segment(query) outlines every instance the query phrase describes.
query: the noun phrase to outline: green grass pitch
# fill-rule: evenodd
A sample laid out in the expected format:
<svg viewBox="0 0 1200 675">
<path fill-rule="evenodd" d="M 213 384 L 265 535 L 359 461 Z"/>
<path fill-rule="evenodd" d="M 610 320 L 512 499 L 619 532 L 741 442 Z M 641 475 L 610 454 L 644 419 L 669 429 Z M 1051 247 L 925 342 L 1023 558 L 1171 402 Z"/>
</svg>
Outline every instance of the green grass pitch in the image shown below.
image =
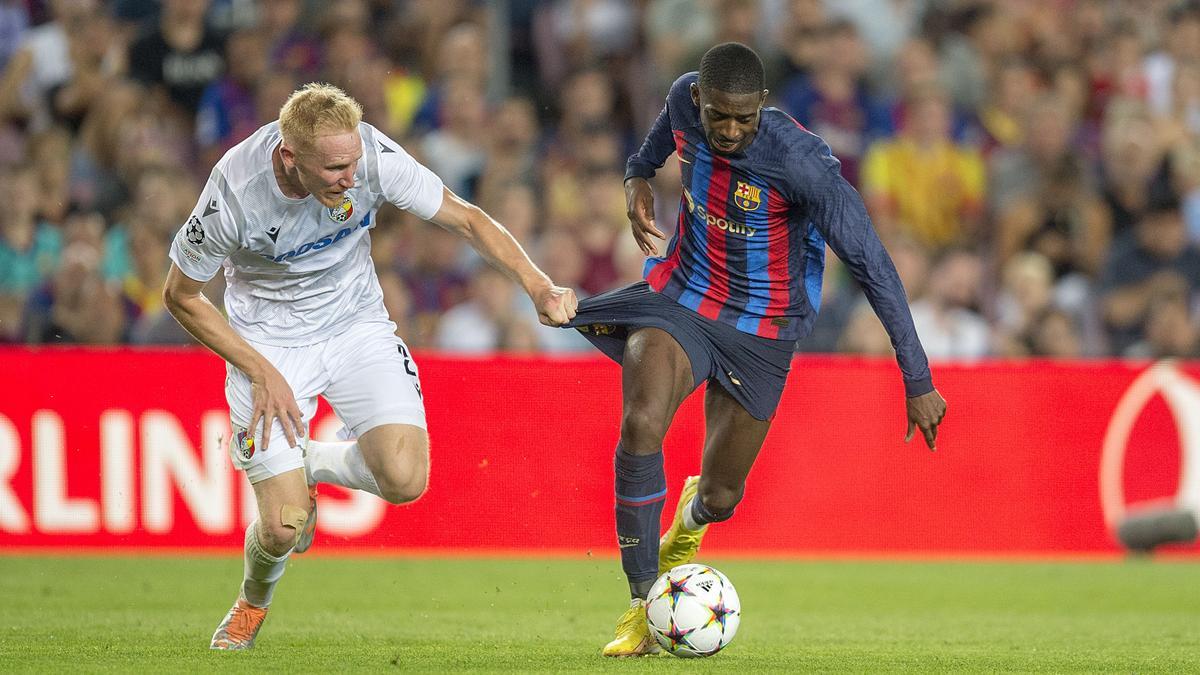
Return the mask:
<svg viewBox="0 0 1200 675">
<path fill-rule="evenodd" d="M 255 650 L 245 653 L 209 652 L 208 638 L 234 597 L 241 572 L 238 558 L 0 556 L 0 672 L 141 671 L 445 671 L 764 672 L 1200 672 L 1200 565 L 1193 561 L 1057 562 L 816 562 L 705 560 L 726 572 L 739 588 L 744 612 L 740 633 L 729 649 L 709 659 L 687 661 L 667 656 L 607 661 L 597 654 L 627 601 L 618 562 L 613 559 L 454 559 L 295 557 L 283 580 Z"/>
</svg>

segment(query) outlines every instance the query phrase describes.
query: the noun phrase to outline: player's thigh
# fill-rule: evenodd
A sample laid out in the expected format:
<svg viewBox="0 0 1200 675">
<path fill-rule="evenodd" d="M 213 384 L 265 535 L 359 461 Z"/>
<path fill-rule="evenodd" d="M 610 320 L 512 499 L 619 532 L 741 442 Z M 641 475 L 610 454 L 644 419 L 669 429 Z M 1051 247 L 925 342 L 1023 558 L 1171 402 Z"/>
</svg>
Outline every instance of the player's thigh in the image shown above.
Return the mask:
<svg viewBox="0 0 1200 675">
<path fill-rule="evenodd" d="M 330 381 L 322 394 L 352 434 L 361 437 L 370 430 L 386 425 L 405 425 L 426 429 L 425 412 L 418 367 L 403 340 L 391 332 L 390 324 L 371 323 L 358 325 L 330 340 L 322 359 Z"/>
<path fill-rule="evenodd" d="M 385 424 L 368 430 L 358 438 L 359 448 L 385 498 L 394 502 L 407 502 L 417 499 L 424 491 L 428 482 L 429 464 L 429 443 L 426 428 L 404 424 Z"/>
<path fill-rule="evenodd" d="M 297 468 L 262 480 L 253 484 L 258 510 L 260 543 L 272 554 L 280 555 L 291 548 L 307 517 L 309 506 L 309 492 L 303 468 Z"/>
<path fill-rule="evenodd" d="M 304 466 L 302 438 L 297 438 L 297 444 L 293 446 L 288 443 L 282 420 L 277 420 L 271 425 L 269 440 L 264 451 L 262 423 L 254 430 L 247 429 L 253 413 L 253 393 L 250 379 L 241 371 L 228 364 L 225 390 L 232 428 L 232 434 L 229 452 L 235 468 L 244 471 L 253 484 Z M 318 359 L 319 346 L 283 348 L 252 344 L 280 372 L 291 389 L 307 430 L 317 407 L 317 394 L 325 385 L 325 376 Z"/>
<path fill-rule="evenodd" d="M 675 338 L 662 329 L 647 327 L 638 329 L 631 333 L 627 341 L 622 362 L 623 426 L 638 427 L 627 431 L 646 433 L 661 438 L 681 403 L 696 387 L 695 378 L 688 354 Z"/>
<path fill-rule="evenodd" d="M 703 453 L 700 489 L 706 505 L 721 510 L 734 506 L 741 497 L 744 483 L 760 451 L 770 426 L 770 421 L 757 419 L 720 385 L 710 382 L 705 395 L 706 439 Z"/>
</svg>

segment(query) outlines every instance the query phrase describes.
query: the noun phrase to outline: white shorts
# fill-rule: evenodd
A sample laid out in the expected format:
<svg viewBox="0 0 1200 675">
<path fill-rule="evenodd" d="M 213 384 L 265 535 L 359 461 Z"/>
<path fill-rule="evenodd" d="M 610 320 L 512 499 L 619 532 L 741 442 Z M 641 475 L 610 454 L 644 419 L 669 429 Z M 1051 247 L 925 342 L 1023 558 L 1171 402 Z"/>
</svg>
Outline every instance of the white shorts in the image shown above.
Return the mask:
<svg viewBox="0 0 1200 675">
<path fill-rule="evenodd" d="M 324 397 L 351 434 L 358 436 L 383 424 L 403 424 L 427 428 L 417 366 L 403 341 L 393 333 L 394 325 L 389 322 L 358 323 L 339 335 L 318 343 L 296 347 L 275 346 L 249 341 L 283 376 L 293 391 L 307 430 L 316 411 L 318 394 Z M 227 365 L 226 395 L 233 429 L 230 452 L 235 467 L 245 471 L 250 482 L 254 483 L 304 466 L 303 445 L 307 439 L 297 439 L 298 446 L 289 447 L 281 422 L 277 419 L 272 426 L 269 447 L 263 452 L 261 441 L 261 423 L 255 431 L 253 443 L 247 442 L 247 429 L 253 409 L 250 379 L 233 365 Z"/>
</svg>

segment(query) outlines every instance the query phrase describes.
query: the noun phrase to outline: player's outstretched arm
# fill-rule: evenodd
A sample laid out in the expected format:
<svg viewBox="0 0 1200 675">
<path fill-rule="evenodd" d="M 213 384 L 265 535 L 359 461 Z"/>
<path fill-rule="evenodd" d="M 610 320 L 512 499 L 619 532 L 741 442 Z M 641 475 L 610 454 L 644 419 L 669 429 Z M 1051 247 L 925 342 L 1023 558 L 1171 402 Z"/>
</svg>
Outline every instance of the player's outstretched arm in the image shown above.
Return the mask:
<svg viewBox="0 0 1200 675">
<path fill-rule="evenodd" d="M 551 326 L 561 326 L 574 318 L 577 308 L 577 299 L 573 289 L 556 286 L 550 278 L 536 266 L 510 232 L 480 208 L 461 198 L 446 187 L 444 193 L 442 205 L 432 219 L 436 224 L 461 235 L 490 263 L 523 288 L 533 301 L 541 323 Z"/>
<path fill-rule="evenodd" d="M 907 398 L 906 403 L 908 422 L 907 432 L 904 439 L 906 443 L 912 439 L 915 428 L 919 428 L 923 434 L 926 444 L 931 451 L 936 450 L 936 443 L 937 429 L 947 411 L 947 403 L 936 389 L 925 394 Z"/>
<path fill-rule="evenodd" d="M 163 289 L 164 305 L 180 324 L 200 342 L 247 375 L 252 382 L 253 414 L 248 427 L 254 434 L 259 420 L 263 420 L 262 451 L 269 446 L 270 430 L 277 418 L 280 422 L 289 443 L 294 447 L 298 438 L 304 438 L 303 419 L 290 386 L 276 368 L 242 338 L 234 332 L 221 314 L 201 292 L 206 283 L 189 278 L 173 263 Z"/>
<path fill-rule="evenodd" d="M 657 244 L 649 237 L 653 236 L 665 241 L 666 237 L 656 226 L 654 219 L 654 199 L 652 187 L 646 178 L 634 176 L 625 180 L 624 184 L 627 206 L 627 215 L 630 222 L 632 233 L 643 254 L 649 256 L 658 256 Z"/>
</svg>

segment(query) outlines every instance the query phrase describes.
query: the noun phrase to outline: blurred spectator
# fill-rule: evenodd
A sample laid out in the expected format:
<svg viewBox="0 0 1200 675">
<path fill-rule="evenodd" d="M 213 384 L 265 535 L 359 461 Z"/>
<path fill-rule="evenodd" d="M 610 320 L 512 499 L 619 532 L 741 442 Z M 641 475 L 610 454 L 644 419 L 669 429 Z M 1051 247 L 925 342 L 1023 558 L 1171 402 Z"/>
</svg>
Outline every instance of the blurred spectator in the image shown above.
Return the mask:
<svg viewBox="0 0 1200 675">
<path fill-rule="evenodd" d="M 1170 190 L 1164 150 L 1148 108 L 1142 102 L 1126 99 L 1115 102 L 1106 110 L 1101 139 L 1101 161 L 1100 168 L 1103 184 L 1103 197 L 1111 215 L 1113 236 L 1120 238 L 1130 235 L 1144 208 L 1151 190 Z"/>
<path fill-rule="evenodd" d="M 0 122 L 17 122 L 34 131 L 43 130 L 51 124 L 56 115 L 55 92 L 72 81 L 77 60 L 85 61 L 89 66 L 97 45 L 87 43 L 99 37 L 91 28 L 97 16 L 97 3 L 93 0 L 54 0 L 50 5 L 52 20 L 23 32 L 19 43 L 6 45 L 9 49 L 16 48 L 8 60 L 0 80 Z"/>
<path fill-rule="evenodd" d="M 162 166 L 151 166 L 142 171 L 135 184 L 131 198 L 117 221 L 105 232 L 102 271 L 108 281 L 119 282 L 135 272 L 135 262 L 132 250 L 134 233 L 144 230 L 163 240 L 169 240 L 183 223 L 194 204 L 196 188 L 187 175 L 177 168 Z"/>
<path fill-rule="evenodd" d="M 441 127 L 425 135 L 421 144 L 421 149 L 426 165 L 443 180 L 447 187 L 468 200 L 475 200 L 475 187 L 485 164 L 485 125 L 487 120 L 486 103 L 483 92 L 474 83 L 464 80 L 455 80 L 448 83 L 445 89 L 445 105 Z"/>
<path fill-rule="evenodd" d="M 911 303 L 914 324 L 930 358 L 978 359 L 989 354 L 992 348 L 990 328 L 976 310 L 980 295 L 983 271 L 983 263 L 977 255 L 962 249 L 950 249 L 941 256 L 930 271 L 925 294 Z"/>
<path fill-rule="evenodd" d="M 130 271 L 120 282 L 122 299 L 128 324 L 129 340 L 135 343 L 144 343 L 151 328 L 160 325 L 166 313 L 162 301 L 162 291 L 170 264 L 167 257 L 170 241 L 159 232 L 147 226 L 141 226 L 131 232 L 129 244 L 132 265 Z"/>
<path fill-rule="evenodd" d="M 1103 314 L 1114 353 L 1123 353 L 1136 342 L 1146 337 L 1151 309 L 1164 302 L 1180 302 L 1189 308 L 1200 283 L 1200 250 L 1188 240 L 1177 198 L 1168 191 L 1158 191 L 1152 195 L 1131 239 L 1117 242 L 1106 266 L 1101 285 Z"/>
<path fill-rule="evenodd" d="M 437 227 L 424 225 L 416 228 L 411 243 L 411 258 L 403 263 L 399 272 L 412 298 L 413 320 L 419 329 L 411 335 L 420 336 L 420 341 L 431 342 L 439 315 L 465 299 L 469 278 L 461 264 L 465 250 L 463 240 L 456 235 Z"/>
<path fill-rule="evenodd" d="M 1076 359 L 1086 355 L 1082 347 L 1082 340 L 1076 322 L 1070 313 L 1059 309 L 1051 308 L 1046 310 L 1029 325 L 1026 332 L 1027 351 L 1030 356 L 1063 359 Z"/>
<path fill-rule="evenodd" d="M 246 138 L 260 126 L 256 97 L 258 85 L 268 69 L 266 46 L 263 34 L 253 29 L 243 29 L 230 36 L 225 46 L 228 69 L 225 75 L 205 88 L 198 105 L 195 134 L 199 152 L 198 160 L 202 165 L 211 166 L 231 147 Z"/>
<path fill-rule="evenodd" d="M 447 29 L 437 43 L 437 59 L 425 69 L 424 97 L 414 114 L 412 125 L 421 132 L 440 127 L 444 123 L 445 107 L 445 88 L 448 82 L 457 81 L 471 85 L 479 92 L 486 92 L 488 73 L 488 42 L 484 26 L 474 22 L 461 22 Z"/>
<path fill-rule="evenodd" d="M 0 193 L 17 196 L 0 212 L 0 342 L 14 341 L 21 337 L 18 330 L 26 296 L 51 276 L 57 267 L 61 248 L 61 238 L 58 230 L 37 218 L 36 201 L 32 196 L 37 194 L 36 171 L 26 166 L 12 168 L 0 173 Z"/>
<path fill-rule="evenodd" d="M 1036 190 L 1007 202 L 996 214 L 997 262 L 1003 266 L 1018 250 L 1035 250 L 1047 258 L 1054 267 L 1056 280 L 1073 275 L 1092 278 L 1099 273 L 1109 246 L 1111 223 L 1109 212 L 1093 189 L 1085 167 L 1079 162 L 1067 160 L 1046 172 Z"/>
<path fill-rule="evenodd" d="M 268 50 L 271 70 L 287 72 L 299 81 L 309 81 L 316 77 L 323 61 L 321 41 L 300 21 L 305 6 L 302 0 L 260 0 L 261 15 L 260 27 L 265 34 L 269 44 Z"/>
<path fill-rule="evenodd" d="M 1154 300 L 1148 308 L 1145 324 L 1145 333 L 1142 339 L 1128 347 L 1122 355 L 1130 357 L 1155 359 L 1174 358 L 1195 358 L 1198 354 L 1197 346 L 1200 334 L 1189 310 L 1189 304 L 1184 298 L 1175 296 L 1165 296 Z"/>
<path fill-rule="evenodd" d="M 1163 114 L 1172 110 L 1175 104 L 1174 97 L 1177 68 L 1182 65 L 1200 63 L 1200 4 L 1192 0 L 1175 3 L 1167 14 L 1164 27 L 1165 38 L 1161 47 L 1145 57 L 1143 64 L 1148 100 L 1154 111 Z"/>
<path fill-rule="evenodd" d="M 949 100 L 937 89 L 924 89 L 910 103 L 911 112 L 898 139 L 880 142 L 871 148 L 864 163 L 862 184 L 865 201 L 880 231 L 904 233 L 934 251 L 950 245 L 976 243 L 983 209 L 985 177 L 983 160 L 977 149 L 953 142 L 950 135 L 951 114 Z"/>
<path fill-rule="evenodd" d="M 794 76 L 810 74 L 822 56 L 823 44 L 819 38 L 828 20 L 825 4 L 822 0 L 792 0 L 786 4 L 784 19 L 780 26 L 777 38 L 781 48 L 784 61 L 780 82 L 786 82 Z M 695 69 L 695 64 L 687 68 L 681 68 L 680 71 Z"/>
<path fill-rule="evenodd" d="M 526 185 L 530 200 L 534 197 L 533 188 L 538 178 L 538 142 L 540 133 L 536 113 L 530 100 L 523 98 L 510 98 L 504 102 L 492 113 L 485 162 L 476 190 L 480 203 L 489 204 L 506 199 L 505 193 L 516 183 Z M 509 220 L 501 218 L 501 222 L 509 227 Z"/>
<path fill-rule="evenodd" d="M 952 29 L 942 42 L 940 57 L 942 78 L 955 105 L 970 109 L 976 109 L 985 99 L 989 75 L 997 63 L 1019 52 L 1024 47 L 1022 35 L 1014 14 L 1002 8 L 999 3 L 985 2 L 967 2 L 963 3 L 946 3 L 952 7 L 949 19 Z"/>
<path fill-rule="evenodd" d="M 817 59 L 809 73 L 798 75 L 782 85 L 779 97 L 781 107 L 814 133 L 822 137 L 842 163 L 842 175 L 854 183 L 858 183 L 859 165 L 871 143 L 890 134 L 892 130 L 891 117 L 888 108 L 873 96 L 867 87 L 864 78 L 867 65 L 866 49 L 851 22 L 841 21 L 825 26 L 809 38 L 820 42 Z"/>
<path fill-rule="evenodd" d="M 587 269 L 587 263 L 579 242 L 572 234 L 562 231 L 551 231 L 539 240 L 535 260 L 545 273 L 561 286 L 573 288 L 584 298 L 587 294 L 581 291 L 583 279 Z M 545 326 L 539 323 L 535 326 L 531 323 L 538 350 L 547 353 L 590 352 L 592 344 L 577 331 Z M 515 309 L 517 317 L 535 317 L 535 307 L 525 294 L 515 294 L 519 305 Z"/>
<path fill-rule="evenodd" d="M 457 353 L 489 353 L 500 350 L 529 351 L 537 347 L 530 321 L 538 321 L 529 311 L 514 312 L 518 299 L 515 285 L 501 272 L 487 265 L 480 265 L 471 280 L 467 299 L 446 311 L 440 319 L 433 344 L 436 348 Z"/>
<path fill-rule="evenodd" d="M 1031 353 L 1030 338 L 1037 329 L 1037 325 L 1052 307 L 1053 300 L 1054 270 L 1049 260 L 1039 253 L 1030 251 L 1020 253 L 1009 260 L 1002 269 L 1001 286 L 996 303 L 995 314 L 996 352 L 1003 356 L 1023 356 Z"/>
<path fill-rule="evenodd" d="M 620 0 L 554 0 L 541 5 L 534 17 L 534 34 L 543 85 L 552 88 L 558 88 L 570 73 L 580 69 L 599 66 L 609 60 L 629 52 L 637 33 L 634 24 L 636 18 L 631 3 Z"/>
<path fill-rule="evenodd" d="M 22 329 L 26 341 L 33 344 L 50 343 L 116 344 L 123 341 L 126 328 L 126 317 L 119 294 L 103 280 L 100 269 L 102 246 L 103 219 L 95 213 L 76 213 L 68 218 L 65 243 L 58 268 L 51 280 L 34 291 L 26 306 Z"/>
<path fill-rule="evenodd" d="M 29 29 L 30 17 L 24 0 L 0 0 L 0 73 L 4 70 L 9 60 L 17 50 L 25 33 Z"/>
<path fill-rule="evenodd" d="M 997 149 L 1015 150 L 1020 147 L 1024 139 L 1023 124 L 1030 102 L 1034 99 L 1038 89 L 1037 77 L 1032 66 L 1022 59 L 1009 59 L 1000 65 L 993 79 L 993 85 L 977 113 L 979 124 L 983 133 L 982 149 L 986 155 Z"/>
<path fill-rule="evenodd" d="M 157 24 L 133 42 L 129 51 L 129 73 L 133 79 L 146 85 L 155 98 L 154 103 L 162 108 L 162 112 L 175 114 L 186 120 L 189 127 L 193 124 L 205 88 L 223 75 L 226 67 L 223 38 L 205 24 L 205 15 L 209 4 L 208 0 L 164 0 L 162 13 Z"/>
</svg>

